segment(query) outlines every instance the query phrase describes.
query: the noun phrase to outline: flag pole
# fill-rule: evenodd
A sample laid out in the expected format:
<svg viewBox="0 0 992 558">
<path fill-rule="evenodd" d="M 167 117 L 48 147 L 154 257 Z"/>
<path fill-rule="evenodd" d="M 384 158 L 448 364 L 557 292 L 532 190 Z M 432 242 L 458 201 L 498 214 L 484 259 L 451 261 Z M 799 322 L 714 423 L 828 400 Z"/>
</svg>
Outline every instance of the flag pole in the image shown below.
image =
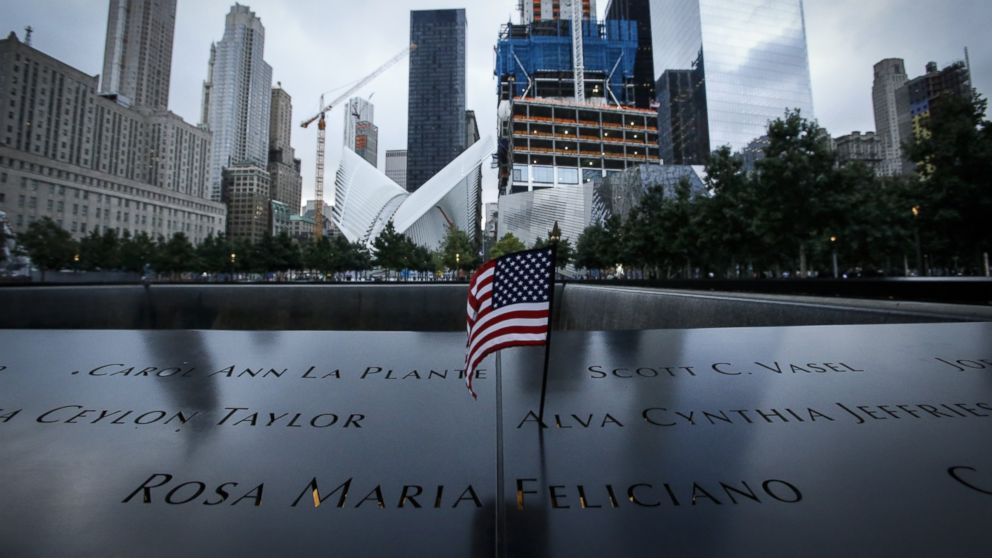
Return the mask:
<svg viewBox="0 0 992 558">
<path fill-rule="evenodd" d="M 505 532 L 504 473 L 503 442 L 502 384 L 501 369 L 501 353 L 497 351 L 496 358 L 496 447 L 497 466 L 495 514 L 495 545 L 497 558 L 503 558 L 505 554 Z"/>
<path fill-rule="evenodd" d="M 549 362 L 551 350 L 555 287 L 557 247 L 557 240 L 549 242 L 551 249 L 551 266 L 549 296 L 549 306 L 547 336 L 546 340 L 542 381 L 538 418 L 539 422 L 539 429 L 543 427 L 543 421 L 549 368 Z M 554 226 L 557 228 L 557 221 Z"/>
</svg>

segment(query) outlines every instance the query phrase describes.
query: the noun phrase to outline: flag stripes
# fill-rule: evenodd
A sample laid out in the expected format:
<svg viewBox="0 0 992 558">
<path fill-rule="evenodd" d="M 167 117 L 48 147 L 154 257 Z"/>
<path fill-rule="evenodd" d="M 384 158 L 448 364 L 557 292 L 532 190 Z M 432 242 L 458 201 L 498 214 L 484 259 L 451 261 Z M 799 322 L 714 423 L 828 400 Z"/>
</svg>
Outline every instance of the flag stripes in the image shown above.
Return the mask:
<svg viewBox="0 0 992 558">
<path fill-rule="evenodd" d="M 550 302 L 553 265 L 551 248 L 514 253 L 486 263 L 473 274 L 469 286 L 467 313 L 466 383 L 472 397 L 477 397 L 473 387 L 475 372 L 485 357 L 494 352 L 507 347 L 529 345 L 542 345 L 546 343 L 550 318 Z"/>
</svg>

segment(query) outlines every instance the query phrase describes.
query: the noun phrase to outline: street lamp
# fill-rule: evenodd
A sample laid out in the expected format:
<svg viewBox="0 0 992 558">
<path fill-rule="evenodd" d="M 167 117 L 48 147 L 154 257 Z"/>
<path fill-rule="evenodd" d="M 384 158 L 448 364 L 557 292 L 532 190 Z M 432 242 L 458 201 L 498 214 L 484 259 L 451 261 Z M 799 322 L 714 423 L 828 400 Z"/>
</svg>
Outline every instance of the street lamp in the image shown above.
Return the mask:
<svg viewBox="0 0 992 558">
<path fill-rule="evenodd" d="M 557 245 L 561 238 L 561 232 L 557 219 L 554 223 L 553 227 L 549 233 L 549 241 Z"/>
<path fill-rule="evenodd" d="M 923 268 L 923 262 L 921 254 L 921 248 L 919 232 L 919 217 L 921 212 L 921 208 L 919 205 L 915 205 L 910 209 L 914 218 L 914 237 L 916 252 L 916 266 L 918 273 L 922 275 L 924 273 Z"/>
<path fill-rule="evenodd" d="M 837 238 L 834 234 L 830 238 L 832 253 L 833 276 L 836 280 L 838 277 L 838 261 L 837 257 L 836 244 Z"/>
</svg>

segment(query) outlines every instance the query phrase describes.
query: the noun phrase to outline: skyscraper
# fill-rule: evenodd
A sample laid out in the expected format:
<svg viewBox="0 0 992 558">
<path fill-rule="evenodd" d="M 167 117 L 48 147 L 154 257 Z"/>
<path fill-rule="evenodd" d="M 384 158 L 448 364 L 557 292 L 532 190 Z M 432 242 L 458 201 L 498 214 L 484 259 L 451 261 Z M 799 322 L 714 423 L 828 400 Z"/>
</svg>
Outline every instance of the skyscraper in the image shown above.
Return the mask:
<svg viewBox="0 0 992 558">
<path fill-rule="evenodd" d="M 354 97 L 348 100 L 347 111 L 344 116 L 344 145 L 357 153 L 372 165 L 377 167 L 377 151 L 378 129 L 374 124 L 374 105 L 367 99 L 359 97 Z"/>
<path fill-rule="evenodd" d="M 12 33 L 0 42 L 0 76 L 13 78 L 0 91 L 0 186 L 0 210 L 6 213 L 12 227 L 20 233 L 35 219 L 50 217 L 77 239 L 93 232 L 145 233 L 154 238 L 182 232 L 194 243 L 225 230 L 225 207 L 204 198 L 210 148 L 210 134 L 165 110 L 142 107 L 128 107 L 99 94 L 99 79 L 26 45 Z"/>
<path fill-rule="evenodd" d="M 406 189 L 407 150 L 386 150 L 385 157 L 384 173 L 392 180 L 405 189 Z"/>
<path fill-rule="evenodd" d="M 677 164 L 705 160 L 711 151 L 723 145 L 739 150 L 766 132 L 767 122 L 783 115 L 786 109 L 799 109 L 804 117 L 814 117 L 802 0 L 650 0 L 654 69 L 660 76 L 656 87 L 660 105 L 670 104 L 659 108 L 659 136 L 663 152 L 684 153 L 685 160 L 665 160 Z M 673 134 L 672 130 L 680 124 L 671 118 L 678 112 L 671 104 L 680 102 L 683 109 L 697 99 L 696 113 L 681 121 L 697 127 L 692 133 Z M 683 136 L 699 146 L 678 144 Z M 674 73 L 683 73 L 685 79 L 672 79 Z M 665 146 L 667 140 L 676 144 Z"/>
<path fill-rule="evenodd" d="M 367 99 L 359 97 L 354 97 L 349 99 L 344 116 L 344 145 L 354 149 L 357 123 L 361 121 L 374 122 L 374 105 Z"/>
<path fill-rule="evenodd" d="M 263 59 L 265 32 L 260 19 L 246 6 L 235 4 L 227 16 L 223 39 L 211 46 L 207 79 L 204 84 L 202 122 L 213 133 L 210 173 L 212 198 L 218 201 L 221 197 L 222 168 L 245 165 L 265 168 L 268 160 L 268 149 L 272 75 L 272 68 Z"/>
<path fill-rule="evenodd" d="M 117 95 L 120 102 L 160 109 L 167 109 L 171 72 L 172 50 L 175 24 L 176 0 L 110 0 L 102 79 L 100 93 L 106 95 Z"/>
<path fill-rule="evenodd" d="M 876 137 L 881 141 L 882 160 L 879 166 L 879 174 L 885 176 L 893 176 L 901 173 L 902 165 L 902 152 L 899 131 L 899 123 L 895 92 L 906 83 L 908 79 L 903 59 L 892 58 L 883 60 L 874 65 L 874 76 L 872 92 Z"/>
<path fill-rule="evenodd" d="M 361 120 L 356 123 L 355 141 L 353 147 L 354 151 L 373 166 L 377 168 L 378 138 L 378 127 L 369 121 Z"/>
<path fill-rule="evenodd" d="M 295 155 L 295 150 L 291 147 L 292 111 L 291 96 L 279 85 L 272 89 L 269 132 L 269 151 L 268 170 L 270 174 L 271 191 L 270 199 L 285 205 L 291 213 L 298 214 L 301 210 L 301 200 L 302 180 L 300 172 L 301 162 Z"/>
<path fill-rule="evenodd" d="M 408 106 L 407 175 L 407 189 L 412 193 L 465 150 L 466 70 L 466 18 L 464 9 L 410 11 L 410 42 L 418 46 L 410 54 Z"/>
<path fill-rule="evenodd" d="M 895 91 L 896 110 L 898 114 L 899 136 L 902 145 L 911 145 L 928 134 L 934 122 L 940 120 L 943 108 L 950 98 L 959 97 L 970 99 L 973 93 L 969 68 L 962 60 L 939 70 L 936 62 L 927 62 L 925 74 L 908 81 Z M 908 174 L 917 170 L 916 164 L 908 159 L 905 149 L 902 154 L 903 160 L 903 173 Z"/>
<path fill-rule="evenodd" d="M 634 66 L 635 94 L 635 107 L 649 109 L 656 100 L 655 85 L 656 75 L 654 71 L 652 49 L 650 8 L 649 0 L 610 0 L 607 5 L 606 20 L 626 20 L 636 22 L 638 43 Z"/>
</svg>

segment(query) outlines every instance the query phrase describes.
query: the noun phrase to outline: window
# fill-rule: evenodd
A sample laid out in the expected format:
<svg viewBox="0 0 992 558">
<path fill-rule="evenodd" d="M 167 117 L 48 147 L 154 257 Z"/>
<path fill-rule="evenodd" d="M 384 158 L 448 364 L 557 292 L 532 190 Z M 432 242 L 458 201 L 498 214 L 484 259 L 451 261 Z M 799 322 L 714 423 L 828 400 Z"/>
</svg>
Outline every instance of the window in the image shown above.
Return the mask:
<svg viewBox="0 0 992 558">
<path fill-rule="evenodd" d="M 558 177 L 559 183 L 566 184 L 578 184 L 578 169 L 574 168 L 570 168 L 558 167 Z"/>
<path fill-rule="evenodd" d="M 549 166 L 533 166 L 532 169 L 534 182 L 545 183 L 554 183 L 554 168 Z"/>
<path fill-rule="evenodd" d="M 512 180 L 515 182 L 521 182 L 527 180 L 527 166 L 514 166 L 512 172 Z"/>
</svg>

